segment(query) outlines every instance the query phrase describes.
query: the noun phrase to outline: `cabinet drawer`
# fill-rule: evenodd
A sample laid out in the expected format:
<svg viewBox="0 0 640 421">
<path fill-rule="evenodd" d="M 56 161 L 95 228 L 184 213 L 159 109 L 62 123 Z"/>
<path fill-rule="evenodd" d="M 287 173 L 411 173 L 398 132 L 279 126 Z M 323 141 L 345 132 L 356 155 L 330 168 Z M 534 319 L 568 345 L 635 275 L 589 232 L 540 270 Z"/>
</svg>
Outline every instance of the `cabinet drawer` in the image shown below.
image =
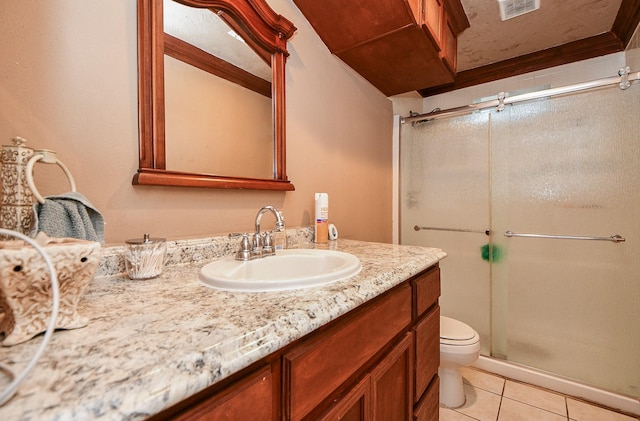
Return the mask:
<svg viewBox="0 0 640 421">
<path fill-rule="evenodd" d="M 440 358 L 439 346 L 440 342 L 439 333 L 440 308 L 436 307 L 414 326 L 416 348 L 415 353 L 416 370 L 415 375 L 415 401 L 419 400 L 422 395 L 434 376 L 437 374 Z"/>
<path fill-rule="evenodd" d="M 262 370 L 230 387 L 218 395 L 195 405 L 179 415 L 171 418 L 176 421 L 209 421 L 243 419 L 259 421 L 271 421 L 273 417 L 273 378 L 269 366 Z"/>
<path fill-rule="evenodd" d="M 414 288 L 415 302 L 415 317 L 418 318 L 437 302 L 440 295 L 440 271 L 439 267 L 434 267 L 426 273 L 412 280 L 412 284 Z"/>
<path fill-rule="evenodd" d="M 430 385 L 423 398 L 416 406 L 414 413 L 414 421 L 429 421 L 438 420 L 439 414 L 439 378 L 436 376 L 434 380 Z"/>
<path fill-rule="evenodd" d="M 285 413 L 288 419 L 299 420 L 306 415 L 355 373 L 398 334 L 409 326 L 411 321 L 411 287 L 405 283 L 379 298 L 367 304 L 339 324 L 329 328 L 310 341 L 301 345 L 284 355 Z"/>
</svg>

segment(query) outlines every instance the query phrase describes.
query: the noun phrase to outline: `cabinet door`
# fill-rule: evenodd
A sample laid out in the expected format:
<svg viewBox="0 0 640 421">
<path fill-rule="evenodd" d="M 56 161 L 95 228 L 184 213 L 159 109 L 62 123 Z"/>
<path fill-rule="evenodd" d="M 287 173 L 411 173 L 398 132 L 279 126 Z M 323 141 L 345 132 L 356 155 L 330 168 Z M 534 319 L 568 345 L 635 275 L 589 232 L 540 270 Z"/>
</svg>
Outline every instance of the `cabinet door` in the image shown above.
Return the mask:
<svg viewBox="0 0 640 421">
<path fill-rule="evenodd" d="M 370 376 L 367 375 L 345 396 L 341 399 L 324 415 L 320 419 L 320 421 L 367 421 L 371 419 L 370 410 L 371 408 L 370 393 L 371 388 L 370 383 Z"/>
<path fill-rule="evenodd" d="M 437 49 L 441 49 L 442 41 L 442 31 L 443 15 L 444 11 L 443 7 L 442 0 L 424 0 L 424 21 L 429 33 L 433 40 Z"/>
<path fill-rule="evenodd" d="M 456 74 L 457 66 L 457 38 L 447 15 L 445 13 L 442 26 L 442 38 L 440 55 L 444 63 L 452 73 L 454 75 Z"/>
<path fill-rule="evenodd" d="M 408 421 L 412 419 L 413 400 L 412 395 L 413 373 L 413 337 L 412 333 L 406 333 L 401 340 L 376 366 L 371 373 L 372 403 L 372 421 Z"/>
<path fill-rule="evenodd" d="M 173 418 L 175 420 L 188 421 L 248 420 L 257 421 L 270 421 L 274 419 L 273 410 L 273 381 L 270 366 L 245 379 L 240 381 L 221 393 L 196 405 L 179 415 Z"/>
</svg>

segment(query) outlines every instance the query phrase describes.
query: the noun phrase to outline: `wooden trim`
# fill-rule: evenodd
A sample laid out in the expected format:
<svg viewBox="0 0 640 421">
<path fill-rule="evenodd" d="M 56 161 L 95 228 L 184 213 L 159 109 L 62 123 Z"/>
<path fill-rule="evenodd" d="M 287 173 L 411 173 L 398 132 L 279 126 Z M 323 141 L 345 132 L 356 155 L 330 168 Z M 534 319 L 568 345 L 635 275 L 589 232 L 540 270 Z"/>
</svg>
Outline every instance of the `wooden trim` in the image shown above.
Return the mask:
<svg viewBox="0 0 640 421">
<path fill-rule="evenodd" d="M 640 22 L 640 0 L 622 0 L 622 2 L 611 30 L 611 32 L 619 38 L 623 43 L 625 48 L 627 47 L 634 33 Z"/>
<path fill-rule="evenodd" d="M 152 169 L 142 168 L 134 175 L 133 182 L 134 185 L 167 186 L 178 187 L 193 187 L 208 188 L 231 189 L 266 190 L 291 191 L 296 190 L 294 186 L 289 180 L 263 179 L 258 179 L 235 177 L 220 176 L 211 174 L 202 174 L 163 170 L 164 169 Z"/>
<path fill-rule="evenodd" d="M 270 98 L 272 97 L 271 86 L 271 82 L 254 75 L 247 71 L 190 44 L 169 34 L 164 33 L 164 53 L 169 56 L 207 72 Z"/>
<path fill-rule="evenodd" d="M 287 40 L 292 36 L 296 29 L 293 23 L 273 11 L 265 1 L 259 0 L 232 1 L 228 0 L 174 0 L 187 6 L 211 9 L 227 22 L 231 20 L 235 22 L 234 28 L 244 28 L 240 33 L 245 33 L 249 27 L 253 36 L 250 41 L 256 42 L 264 51 L 281 52 L 288 56 L 286 45 Z"/>
<path fill-rule="evenodd" d="M 288 38 L 292 36 L 296 29 L 292 22 L 274 12 L 264 0 L 175 0 L 189 6 L 211 9 L 229 23 L 263 59 L 267 59 L 272 68 L 272 79 L 269 95 L 272 99 L 274 157 L 273 162 L 273 179 L 256 179 L 166 170 L 165 129 L 164 67 L 165 49 L 171 54 L 192 56 L 192 49 L 177 47 L 170 39 L 166 46 L 163 28 L 163 0 L 138 0 L 138 57 L 139 89 L 139 168 L 132 181 L 133 185 L 144 185 L 217 188 L 227 189 L 294 190 L 286 175 L 285 84 L 285 68 Z M 200 65 L 209 61 L 202 57 Z"/>
<path fill-rule="evenodd" d="M 151 68 L 150 60 L 152 55 L 150 50 L 152 43 L 150 39 L 152 32 L 149 28 L 153 25 L 147 20 L 151 15 L 149 2 L 139 1 L 137 4 L 137 21 L 138 31 L 137 35 L 139 80 L 138 87 L 138 100 L 139 104 L 138 111 L 138 137 L 139 167 L 151 167 L 153 163 L 150 157 L 153 156 L 153 151 L 148 150 L 151 145 L 149 142 L 143 142 L 142 139 L 152 139 L 152 135 L 153 119 L 151 113 L 152 107 L 150 74 L 140 72 L 140 69 Z"/>
<path fill-rule="evenodd" d="M 501 79 L 565 64 L 622 51 L 624 46 L 621 40 L 614 33 L 609 32 L 604 34 L 573 42 L 556 47 L 469 70 L 458 72 L 453 84 L 419 90 L 420 95 L 426 97 Z"/>
<path fill-rule="evenodd" d="M 162 58 L 162 40 L 153 29 L 162 25 L 162 0 L 140 0 L 137 5 L 138 33 L 138 67 L 139 79 L 138 90 L 139 112 L 139 167 L 144 168 L 164 168 L 165 162 L 164 140 L 165 136 L 164 128 L 164 65 L 158 66 L 158 57 Z M 161 120 L 163 124 L 156 124 Z"/>
<path fill-rule="evenodd" d="M 274 150 L 273 154 L 274 164 L 274 177 L 278 180 L 287 180 L 286 163 L 286 124 L 285 99 L 286 95 L 285 90 L 286 85 L 284 68 L 285 69 L 286 56 L 283 54 L 273 54 L 272 77 L 272 87 L 273 91 L 272 106 L 274 141 Z M 277 70 L 282 68 L 282 72 Z"/>
</svg>

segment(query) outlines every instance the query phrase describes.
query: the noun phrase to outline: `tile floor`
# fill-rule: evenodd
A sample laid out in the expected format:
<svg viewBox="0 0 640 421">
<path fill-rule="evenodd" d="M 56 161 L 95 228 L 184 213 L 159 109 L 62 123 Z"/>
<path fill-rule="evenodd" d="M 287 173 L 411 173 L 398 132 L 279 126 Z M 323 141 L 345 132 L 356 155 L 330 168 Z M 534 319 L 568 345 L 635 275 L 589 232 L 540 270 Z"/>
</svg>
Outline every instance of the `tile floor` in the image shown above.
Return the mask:
<svg viewBox="0 0 640 421">
<path fill-rule="evenodd" d="M 525 384 L 472 368 L 463 368 L 462 372 L 467 400 L 464 406 L 454 409 L 440 407 L 440 421 L 575 421 L 639 421 L 639 418 L 618 413 L 554 392 Z"/>
</svg>

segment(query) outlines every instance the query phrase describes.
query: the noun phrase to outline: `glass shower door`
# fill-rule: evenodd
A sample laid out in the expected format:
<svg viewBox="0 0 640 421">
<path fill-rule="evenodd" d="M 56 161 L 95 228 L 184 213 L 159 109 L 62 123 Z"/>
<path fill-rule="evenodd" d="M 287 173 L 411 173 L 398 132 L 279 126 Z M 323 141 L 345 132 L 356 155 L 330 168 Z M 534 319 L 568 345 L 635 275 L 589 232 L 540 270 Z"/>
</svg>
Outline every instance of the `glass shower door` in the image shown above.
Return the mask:
<svg viewBox="0 0 640 421">
<path fill-rule="evenodd" d="M 440 302 L 443 315 L 461 320 L 472 326 L 481 335 L 482 352 L 488 355 L 490 342 L 490 264 L 482 257 L 482 249 L 488 245 L 489 238 L 484 232 L 489 229 L 489 120 L 488 113 L 479 113 L 453 119 L 435 121 L 424 124 L 403 125 L 400 138 L 401 174 L 401 243 L 428 246 L 444 249 L 449 255 L 440 263 L 442 291 Z"/>
<path fill-rule="evenodd" d="M 493 244 L 503 250 L 506 259 L 492 267 L 493 336 L 492 355 L 615 392 L 638 397 L 640 393 L 640 142 L 640 86 L 634 85 L 625 92 L 615 87 L 586 93 L 513 106 L 500 113 L 493 112 L 491 126 L 492 199 Z M 509 237 L 503 235 L 508 230 L 518 233 L 607 237 L 616 233 L 626 238 L 625 242 Z"/>
</svg>

